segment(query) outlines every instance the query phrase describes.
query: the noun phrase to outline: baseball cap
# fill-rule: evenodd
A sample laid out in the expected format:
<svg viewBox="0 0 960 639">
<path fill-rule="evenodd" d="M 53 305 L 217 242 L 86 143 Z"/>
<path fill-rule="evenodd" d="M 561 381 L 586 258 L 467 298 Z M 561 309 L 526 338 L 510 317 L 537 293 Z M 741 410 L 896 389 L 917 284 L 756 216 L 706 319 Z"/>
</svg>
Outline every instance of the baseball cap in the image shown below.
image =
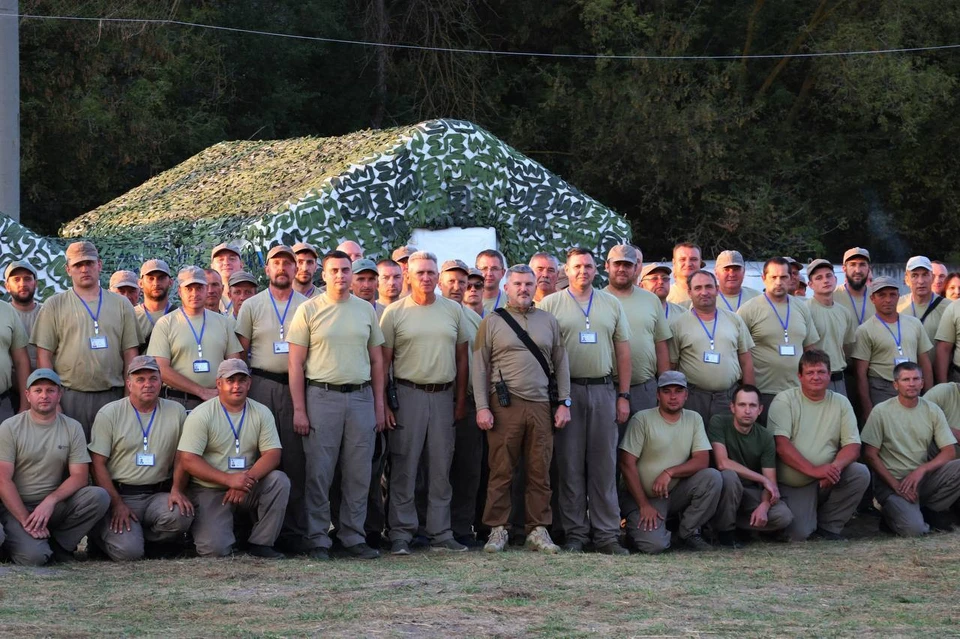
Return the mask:
<svg viewBox="0 0 960 639">
<path fill-rule="evenodd" d="M 294 254 L 298 254 L 305 251 L 313 253 L 314 257 L 319 257 L 319 253 L 317 251 L 314 246 L 306 242 L 297 242 L 292 248 Z"/>
<path fill-rule="evenodd" d="M 233 244 L 228 242 L 224 242 L 214 247 L 211 253 L 211 261 L 216 255 L 216 254 L 224 250 L 232 252 L 238 256 L 241 256 L 240 250 L 237 246 Z"/>
<path fill-rule="evenodd" d="M 99 260 L 99 254 L 94 244 L 88 241 L 78 241 L 70 244 L 66 250 L 66 262 L 69 267 L 77 263 L 85 261 L 95 261 Z"/>
<path fill-rule="evenodd" d="M 743 256 L 739 251 L 731 250 L 725 250 L 718 255 L 715 262 L 715 268 L 720 269 L 731 266 L 745 267 L 745 262 Z"/>
<path fill-rule="evenodd" d="M 832 263 L 825 259 L 820 258 L 812 260 L 807 266 L 806 269 L 806 274 L 808 279 L 816 269 L 823 267 L 827 267 L 833 270 L 833 266 Z"/>
<path fill-rule="evenodd" d="M 626 244 L 620 244 L 612 247 L 608 253 L 607 257 L 607 261 L 613 262 L 620 261 L 624 261 L 636 264 L 638 260 L 637 256 L 637 252 L 635 248 Z"/>
<path fill-rule="evenodd" d="M 140 277 L 143 277 L 153 272 L 161 272 L 169 276 L 171 275 L 169 266 L 163 259 L 152 259 L 145 262 L 140 269 Z"/>
<path fill-rule="evenodd" d="M 869 250 L 859 247 L 849 248 L 844 254 L 843 257 L 843 263 L 855 257 L 861 257 L 869 262 L 871 260 Z"/>
<path fill-rule="evenodd" d="M 653 262 L 643 267 L 641 271 L 641 275 L 640 279 L 644 278 L 651 273 L 655 271 L 660 270 L 666 271 L 667 274 L 672 274 L 672 268 L 669 264 L 660 262 Z"/>
<path fill-rule="evenodd" d="M 799 265 L 800 263 L 795 259 L 789 256 L 782 256 L 783 259 L 787 261 L 790 266 L 795 265 L 793 264 Z"/>
<path fill-rule="evenodd" d="M 241 283 L 251 283 L 256 286 L 258 283 L 254 275 L 246 271 L 239 271 L 230 275 L 228 282 L 228 286 L 234 286 Z"/>
<path fill-rule="evenodd" d="M 153 356 L 145 355 L 139 355 L 132 360 L 128 368 L 128 376 L 138 371 L 147 369 L 159 372 L 160 371 L 159 366 L 156 360 Z"/>
<path fill-rule="evenodd" d="M 452 270 L 461 270 L 469 276 L 471 270 L 466 263 L 458 259 L 454 259 L 452 260 L 448 260 L 442 263 L 440 271 L 441 273 Z"/>
<path fill-rule="evenodd" d="M 27 380 L 27 386 L 28 388 L 38 381 L 43 380 L 48 380 L 60 386 L 63 386 L 61 380 L 57 373 L 51 369 L 47 368 L 38 368 L 30 374 Z"/>
<path fill-rule="evenodd" d="M 378 274 L 376 263 L 372 260 L 365 258 L 361 258 L 352 262 L 352 270 L 354 274 L 366 271 L 371 271 Z"/>
<path fill-rule="evenodd" d="M 932 262 L 925 256 L 913 256 L 907 261 L 906 268 L 908 272 L 918 268 L 922 268 L 932 272 Z"/>
<path fill-rule="evenodd" d="M 285 245 L 277 245 L 270 249 L 267 255 L 267 261 L 279 255 L 287 254 L 294 262 L 296 259 L 296 255 L 293 249 Z"/>
<path fill-rule="evenodd" d="M 177 278 L 179 286 L 185 286 L 191 284 L 198 284 L 207 285 L 206 272 L 202 269 L 195 266 L 187 266 L 180 269 Z"/>
<path fill-rule="evenodd" d="M 899 290 L 899 285 L 891 278 L 883 276 L 875 278 L 869 287 L 869 294 L 871 295 L 885 288 L 893 288 Z"/>
<path fill-rule="evenodd" d="M 251 375 L 246 363 L 240 359 L 227 359 L 220 363 L 217 370 L 217 378 L 228 378 L 238 374 Z"/>
<path fill-rule="evenodd" d="M 474 267 L 468 268 L 468 278 L 475 277 L 483 279 L 484 277 L 483 273 L 478 269 Z"/>
<path fill-rule="evenodd" d="M 127 270 L 120 270 L 112 274 L 109 283 L 109 288 L 113 289 L 118 288 L 123 286 L 135 288 L 139 290 L 140 288 L 137 275 L 131 271 Z"/>
<path fill-rule="evenodd" d="M 33 274 L 34 278 L 38 278 L 38 273 L 34 267 L 29 262 L 23 261 L 13 261 L 6 268 L 4 276 L 5 279 L 9 278 L 14 271 L 18 269 L 23 269 L 28 271 Z"/>
<path fill-rule="evenodd" d="M 408 246 L 403 246 L 396 249 L 392 252 L 391 257 L 395 262 L 400 262 L 409 258 L 417 250 L 413 247 L 406 245 Z"/>
<path fill-rule="evenodd" d="M 662 388 L 668 386 L 680 386 L 687 389 L 687 379 L 683 372 L 670 370 L 663 373 L 659 376 L 657 384 L 658 388 Z"/>
</svg>

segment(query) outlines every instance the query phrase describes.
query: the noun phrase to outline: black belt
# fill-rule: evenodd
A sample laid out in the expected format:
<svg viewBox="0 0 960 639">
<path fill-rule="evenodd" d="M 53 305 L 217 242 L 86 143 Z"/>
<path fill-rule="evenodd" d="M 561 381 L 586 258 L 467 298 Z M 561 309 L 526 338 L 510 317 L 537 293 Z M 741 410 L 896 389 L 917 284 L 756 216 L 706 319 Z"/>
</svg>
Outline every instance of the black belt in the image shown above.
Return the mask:
<svg viewBox="0 0 960 639">
<path fill-rule="evenodd" d="M 838 371 L 840 372 L 835 372 L 831 373 L 831 381 L 835 382 L 844 380 L 844 371 Z"/>
<path fill-rule="evenodd" d="M 399 378 L 395 378 L 395 382 L 398 384 L 431 393 L 446 391 L 453 386 L 453 382 L 434 384 L 418 384 L 411 381 Z"/>
<path fill-rule="evenodd" d="M 8 399 L 12 402 L 15 396 L 14 390 L 12 388 L 0 394 L 0 401 Z"/>
<path fill-rule="evenodd" d="M 605 377 L 593 378 L 570 378 L 570 383 L 573 384 L 588 386 L 586 385 L 599 385 L 610 384 L 613 380 L 612 376 L 603 376 Z"/>
<path fill-rule="evenodd" d="M 274 373 L 258 368 L 251 368 L 251 374 L 285 385 L 289 385 L 289 377 L 287 373 Z"/>
<path fill-rule="evenodd" d="M 168 387 L 164 387 L 164 397 L 168 398 L 197 401 L 202 403 L 204 400 L 198 396 Z"/>
<path fill-rule="evenodd" d="M 331 391 L 346 393 L 350 393 L 364 389 L 372 385 L 369 381 L 358 384 L 349 384 L 339 385 L 326 383 L 312 380 L 308 380 L 308 385 Z"/>
<path fill-rule="evenodd" d="M 115 483 L 116 490 L 121 495 L 135 495 L 154 494 L 162 492 L 169 492 L 172 487 L 172 480 L 168 480 L 163 482 L 146 485 L 133 485 L 129 484 Z"/>
</svg>

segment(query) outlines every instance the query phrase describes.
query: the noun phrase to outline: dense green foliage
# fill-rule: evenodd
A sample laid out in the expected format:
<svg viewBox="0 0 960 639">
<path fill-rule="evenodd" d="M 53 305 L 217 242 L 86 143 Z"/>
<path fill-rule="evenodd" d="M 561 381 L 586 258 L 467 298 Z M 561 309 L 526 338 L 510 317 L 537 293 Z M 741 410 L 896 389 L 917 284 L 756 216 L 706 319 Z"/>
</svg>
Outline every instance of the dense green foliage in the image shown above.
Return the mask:
<svg viewBox="0 0 960 639">
<path fill-rule="evenodd" d="M 678 238 L 699 241 L 709 256 L 723 248 L 739 248 L 754 259 L 776 252 L 802 257 L 838 253 L 851 244 L 867 245 L 879 260 L 897 260 L 917 251 L 954 261 L 960 257 L 952 239 L 960 230 L 958 169 L 952 153 L 960 130 L 957 84 L 960 77 L 960 51 L 875 56 L 714 61 L 627 61 L 460 55 L 274 38 L 191 28 L 25 20 L 21 25 L 23 172 L 23 218 L 28 225 L 47 233 L 221 139 L 272 139 L 303 135 L 335 135 L 367 127 L 402 125 L 440 116 L 470 119 L 633 221 L 635 238 L 650 259 L 665 256 Z M 676 0 L 303 0 L 266 3 L 92 0 L 80 4 L 58 0 L 23 0 L 24 13 L 162 18 L 298 34 L 436 46 L 561 53 L 729 55 L 892 48 L 953 43 L 960 30 L 960 5 L 929 0 Z"/>
</svg>

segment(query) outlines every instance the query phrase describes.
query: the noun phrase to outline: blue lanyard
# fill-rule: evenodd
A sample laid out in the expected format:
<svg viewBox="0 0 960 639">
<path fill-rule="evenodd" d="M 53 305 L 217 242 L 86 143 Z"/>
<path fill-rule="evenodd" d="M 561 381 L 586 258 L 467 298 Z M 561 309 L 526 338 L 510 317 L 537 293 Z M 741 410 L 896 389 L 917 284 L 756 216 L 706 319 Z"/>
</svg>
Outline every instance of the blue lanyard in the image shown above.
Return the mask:
<svg viewBox="0 0 960 639">
<path fill-rule="evenodd" d="M 496 310 L 499 306 L 499 305 L 501 298 L 502 290 L 498 289 L 498 294 L 493 306 L 493 311 L 497 311 Z M 485 308 L 481 313 L 481 317 L 482 319 L 485 315 Z"/>
<path fill-rule="evenodd" d="M 316 289 L 315 285 L 311 285 L 311 287 L 309 291 L 304 293 L 304 296 L 309 299 L 312 298 L 313 295 L 316 290 Z"/>
<path fill-rule="evenodd" d="M 854 313 L 858 320 L 858 325 L 862 324 L 864 320 L 867 301 L 866 295 L 864 294 L 863 305 L 858 314 L 856 304 L 854 299 L 848 288 L 845 286 L 844 288 L 850 300 Z"/>
<path fill-rule="evenodd" d="M 665 317 L 668 318 L 669 318 L 669 312 L 670 308 L 669 303 L 665 303 L 664 308 L 665 306 Z"/>
<path fill-rule="evenodd" d="M 292 290 L 288 299 L 282 317 L 279 312 L 278 307 L 271 292 L 268 289 L 268 294 L 272 303 L 276 316 L 280 323 L 280 329 L 279 333 L 280 337 L 280 341 L 284 341 L 284 323 L 290 307 L 293 298 L 293 294 Z"/>
<path fill-rule="evenodd" d="M 591 289 L 591 294 L 589 299 L 587 308 L 585 311 L 580 307 L 581 312 L 585 315 L 586 321 L 586 329 L 590 331 L 590 322 L 589 315 L 592 307 L 592 303 L 595 289 Z M 568 288 L 567 290 L 568 294 L 574 301 L 579 308 L 580 304 L 573 295 Z"/>
<path fill-rule="evenodd" d="M 914 316 L 920 319 L 920 317 L 917 313 L 915 305 L 911 295 L 911 306 Z M 937 297 L 937 295 L 933 294 L 928 305 L 928 307 L 933 304 Z M 899 318 L 898 321 L 899 323 Z"/>
<path fill-rule="evenodd" d="M 738 296 L 737 307 L 736 309 L 733 308 L 722 293 L 720 293 L 720 297 L 724 302 L 728 308 L 732 312 L 736 312 L 740 308 L 742 301 L 742 289 L 741 289 Z"/>
<path fill-rule="evenodd" d="M 898 315 L 897 324 L 898 329 L 896 337 L 894 336 L 892 331 L 886 321 L 881 320 L 878 316 L 877 320 L 888 330 L 895 342 L 898 352 L 902 357 L 903 353 L 901 345 L 902 338 L 900 318 Z"/>
<path fill-rule="evenodd" d="M 202 351 L 202 340 L 205 330 L 205 315 L 206 309 L 203 309 L 202 314 L 202 324 L 200 333 L 198 335 L 185 311 L 183 307 L 179 308 L 196 340 L 198 352 L 198 356 L 201 360 L 203 358 Z"/>
<path fill-rule="evenodd" d="M 131 403 L 140 426 L 143 437 L 143 449 L 146 453 L 148 442 L 148 437 L 155 419 L 159 403 L 153 409 L 147 428 L 144 430 L 142 419 L 139 412 L 135 406 Z"/>
<path fill-rule="evenodd" d="M 152 327 L 155 327 L 155 322 L 152 318 L 149 311 L 145 308 L 145 305 L 141 303 L 141 307 L 143 310 L 146 317 L 151 324 Z M 169 313 L 171 306 L 170 302 L 168 301 L 166 306 L 163 312 L 163 316 Z"/>
<path fill-rule="evenodd" d="M 95 335 L 99 335 L 99 324 L 98 320 L 102 307 L 103 293 L 102 286 L 99 290 L 98 305 L 96 315 L 92 312 L 89 306 L 83 298 L 79 296 L 75 289 L 71 289 L 80 301 L 93 321 Z"/>
<path fill-rule="evenodd" d="M 238 426 L 235 427 L 231 418 L 228 412 L 221 402 L 221 407 L 231 429 L 231 430 L 235 437 L 235 446 L 236 454 L 239 455 L 240 449 L 240 435 L 245 420 L 245 416 L 247 407 L 245 402 L 244 406 Z"/>
<path fill-rule="evenodd" d="M 695 311 L 692 308 L 691 311 L 700 323 L 710 342 L 710 350 L 713 351 L 715 347 L 715 338 L 719 316 L 719 311 L 715 310 L 715 316 L 713 324 L 713 332 L 709 331 L 703 321 Z"/>
<path fill-rule="evenodd" d="M 770 306 L 773 310 L 780 324 L 784 331 L 784 339 L 785 343 L 789 343 L 789 336 L 788 331 L 790 316 L 790 301 L 788 296 L 787 299 L 787 305 L 786 322 L 781 318 L 775 306 L 768 296 L 766 292 L 764 292 L 764 296 Z"/>
<path fill-rule="evenodd" d="M 233 301 L 230 301 L 226 306 L 223 312 L 221 313 L 225 316 L 229 315 L 233 305 Z"/>
</svg>

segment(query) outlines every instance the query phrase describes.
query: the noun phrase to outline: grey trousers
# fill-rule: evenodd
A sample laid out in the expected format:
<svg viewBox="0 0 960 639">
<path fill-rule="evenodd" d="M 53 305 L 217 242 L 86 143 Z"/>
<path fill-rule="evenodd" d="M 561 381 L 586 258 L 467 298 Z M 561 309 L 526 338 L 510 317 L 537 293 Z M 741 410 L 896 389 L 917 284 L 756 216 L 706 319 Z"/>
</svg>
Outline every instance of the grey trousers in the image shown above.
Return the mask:
<svg viewBox="0 0 960 639">
<path fill-rule="evenodd" d="M 450 471 L 450 480 L 452 489 L 451 510 L 451 527 L 455 537 L 468 536 L 474 533 L 474 525 L 476 521 L 477 503 L 481 481 L 481 468 L 484 433 L 477 425 L 475 401 L 468 394 L 466 415 L 463 420 L 455 420 L 454 427 L 456 431 L 454 453 Z"/>
<path fill-rule="evenodd" d="M 870 376 L 868 378 L 869 394 L 871 402 L 874 406 L 882 402 L 897 396 L 897 393 L 893 386 L 892 382 L 883 378 Z"/>
<path fill-rule="evenodd" d="M 881 507 L 881 515 L 892 530 L 900 536 L 918 536 L 929 532 L 929 526 L 925 523 L 920 507 L 928 508 L 933 511 L 947 511 L 960 497 L 960 460 L 953 460 L 934 471 L 925 475 L 918 486 L 919 503 L 910 502 L 894 492 L 883 480 L 877 477 L 874 480 L 874 494 Z"/>
<path fill-rule="evenodd" d="M 53 540 L 64 549 L 73 552 L 83 537 L 87 535 L 103 517 L 110 505 L 110 498 L 105 490 L 97 486 L 87 486 L 80 489 L 70 497 L 56 505 L 47 527 Z M 6 534 L 5 547 L 14 563 L 19 565 L 40 566 L 46 564 L 53 553 L 48 539 L 35 539 L 25 530 L 17 519 L 0 505 L 0 521 Z M 24 503 L 29 512 L 33 510 L 40 502 Z"/>
<path fill-rule="evenodd" d="M 144 555 L 145 541 L 154 542 L 173 541 L 189 530 L 194 521 L 193 517 L 182 514 L 179 507 L 175 506 L 172 511 L 167 507 L 169 492 L 122 496 L 122 500 L 139 520 L 130 522 L 131 529 L 115 533 L 110 530 L 111 511 L 107 513 L 96 526 L 91 536 L 96 538 L 98 544 L 113 561 L 132 561 L 141 559 Z"/>
<path fill-rule="evenodd" d="M 844 397 L 848 397 L 847 388 L 846 383 L 844 378 L 839 380 L 831 380 L 828 386 L 828 389 L 833 391 L 844 396 Z"/>
<path fill-rule="evenodd" d="M 718 470 L 711 468 L 705 468 L 687 478 L 680 479 L 667 498 L 649 498 L 650 502 L 665 520 L 670 514 L 679 514 L 680 522 L 678 534 L 682 540 L 698 532 L 700 527 L 708 522 L 716 512 L 721 493 L 722 479 Z M 623 491 L 621 504 L 626 517 L 627 532 L 639 551 L 649 554 L 657 554 L 669 548 L 671 544 L 671 533 L 666 529 L 665 521 L 661 521 L 656 529 L 649 531 L 642 530 L 639 525 L 640 517 L 639 506 L 628 491 Z"/>
<path fill-rule="evenodd" d="M 80 422 L 87 442 L 90 441 L 92 425 L 97 414 L 102 407 L 111 402 L 122 399 L 124 390 L 121 386 L 98 392 L 85 392 L 64 388 L 60 403 L 63 414 Z"/>
<path fill-rule="evenodd" d="M 376 421 L 372 387 L 346 393 L 308 385 L 306 396 L 308 417 L 311 425 L 310 434 L 302 439 L 306 465 L 305 496 L 306 516 L 306 548 L 330 548 L 332 544 L 329 534 L 331 522 L 331 508 L 330 493 L 339 462 L 340 468 L 340 501 L 337 537 L 346 548 L 365 542 L 364 527 L 371 474 L 371 465 L 376 435 Z"/>
<path fill-rule="evenodd" d="M 757 528 L 750 525 L 751 514 L 762 503 L 763 488 L 754 482 L 745 483 L 733 470 L 725 470 L 720 472 L 722 479 L 722 489 L 715 516 L 712 521 L 713 529 L 718 532 L 732 531 L 737 528 L 747 530 L 774 531 L 786 528 L 793 520 L 793 515 L 789 508 L 782 500 L 769 507 L 767 526 Z"/>
<path fill-rule="evenodd" d="M 453 457 L 456 432 L 454 425 L 454 389 L 432 393 L 398 384 L 398 399 L 400 407 L 396 414 L 398 426 L 390 435 L 390 478 L 388 520 L 390 541 L 411 541 L 418 529 L 418 517 L 414 497 L 417 472 L 420 463 L 421 453 L 425 453 L 428 471 L 427 485 L 426 532 L 433 543 L 445 541 L 453 537 L 450 523 L 452 488 L 450 482 L 450 469 Z"/>
<path fill-rule="evenodd" d="M 290 491 L 287 508 L 279 539 L 288 549 L 300 549 L 307 534 L 304 494 L 305 489 L 306 465 L 304 450 L 304 437 L 293 432 L 293 404 L 288 385 L 257 375 L 253 375 L 249 397 L 267 406 L 275 416 L 277 428 L 282 447 L 280 468 L 290 480 Z"/>
<path fill-rule="evenodd" d="M 16 410 L 14 406 L 13 395 L 17 392 L 11 388 L 11 395 L 0 397 L 0 422 L 12 417 L 16 414 Z"/>
<path fill-rule="evenodd" d="M 761 393 L 761 402 L 763 409 L 756 422 L 766 427 L 767 425 L 767 419 L 771 405 L 777 393 Z"/>
<path fill-rule="evenodd" d="M 704 426 L 708 426 L 713 415 L 727 415 L 731 414 L 730 408 L 732 388 L 720 391 L 711 391 L 690 386 L 688 392 L 688 398 L 684 406 L 685 409 L 694 411 L 702 417 Z"/>
<path fill-rule="evenodd" d="M 795 487 L 779 484 L 782 499 L 790 509 L 794 516 L 793 522 L 785 529 L 792 540 L 801 541 L 806 539 L 819 528 L 829 532 L 839 534 L 845 525 L 853 515 L 870 481 L 870 474 L 866 466 L 854 461 L 842 471 L 840 482 L 826 489 L 820 489 L 817 480 L 803 487 Z"/>
<path fill-rule="evenodd" d="M 643 383 L 630 386 L 630 416 L 642 410 L 657 407 L 656 385 L 657 381 L 655 377 Z M 618 444 L 624 437 L 629 419 L 628 417 L 628 421 L 618 425 Z"/>
<path fill-rule="evenodd" d="M 619 535 L 620 514 L 616 486 L 616 461 L 619 432 L 616 420 L 616 392 L 612 384 L 596 385 L 571 384 L 571 420 L 564 428 L 556 432 L 554 446 L 559 478 L 557 489 L 560 509 L 559 516 L 567 541 L 588 542 L 592 532 L 595 545 L 600 546 L 615 541 Z"/>
<path fill-rule="evenodd" d="M 234 515 L 236 511 L 252 514 L 254 522 L 248 541 L 254 545 L 273 546 L 281 529 L 290 489 L 289 478 L 281 471 L 273 470 L 257 482 L 240 505 L 223 504 L 226 488 L 210 488 L 194 485 L 188 487 L 188 496 L 195 505 L 195 516 L 192 531 L 197 551 L 200 556 L 225 556 L 231 553 L 236 540 L 234 532 Z"/>
</svg>

